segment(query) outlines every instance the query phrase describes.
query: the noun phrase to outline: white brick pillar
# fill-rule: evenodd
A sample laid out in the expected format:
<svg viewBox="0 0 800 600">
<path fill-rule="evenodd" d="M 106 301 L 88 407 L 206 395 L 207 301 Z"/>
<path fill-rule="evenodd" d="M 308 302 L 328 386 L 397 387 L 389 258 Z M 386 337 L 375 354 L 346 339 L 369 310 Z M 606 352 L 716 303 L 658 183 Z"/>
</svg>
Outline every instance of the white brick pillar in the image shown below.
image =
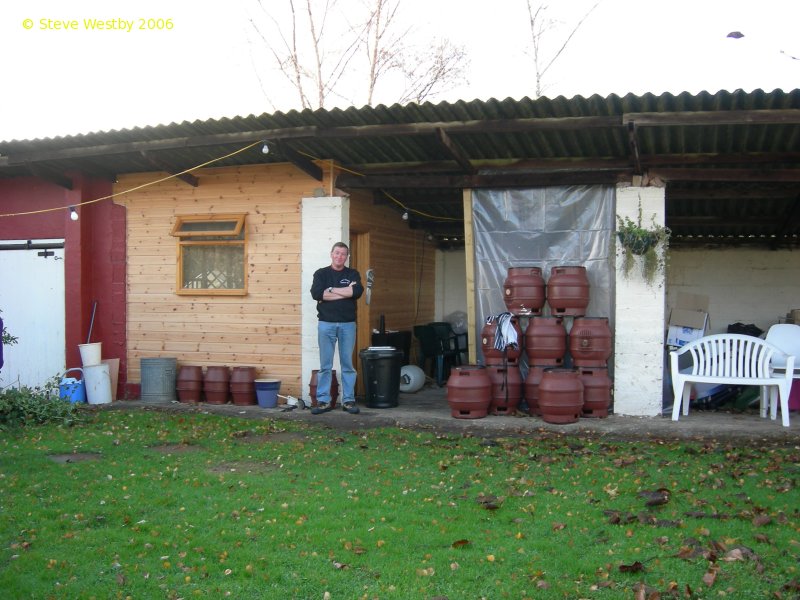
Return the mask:
<svg viewBox="0 0 800 600">
<path fill-rule="evenodd" d="M 310 294 L 314 271 L 330 264 L 331 260 L 330 254 L 333 244 L 339 241 L 349 244 L 349 197 L 317 197 L 301 199 L 301 274 L 302 320 L 301 347 L 301 396 L 306 398 L 312 370 L 319 369 L 319 352 L 317 336 L 317 317 L 316 302 Z M 334 368 L 341 372 L 337 353 L 334 359 Z"/>
<path fill-rule="evenodd" d="M 662 413 L 662 386 L 664 363 L 664 334 L 666 285 L 664 272 L 659 272 L 650 285 L 642 279 L 638 263 L 627 278 L 623 275 L 621 254 L 618 250 L 616 258 L 615 347 L 614 360 L 614 410 L 616 414 L 639 416 L 656 416 Z M 642 223 L 645 227 L 651 224 L 654 216 L 656 224 L 665 225 L 665 187 L 637 187 L 618 185 L 616 191 L 616 214 L 623 217 L 628 216 L 635 222 L 638 218 L 640 202 L 642 213 Z"/>
</svg>

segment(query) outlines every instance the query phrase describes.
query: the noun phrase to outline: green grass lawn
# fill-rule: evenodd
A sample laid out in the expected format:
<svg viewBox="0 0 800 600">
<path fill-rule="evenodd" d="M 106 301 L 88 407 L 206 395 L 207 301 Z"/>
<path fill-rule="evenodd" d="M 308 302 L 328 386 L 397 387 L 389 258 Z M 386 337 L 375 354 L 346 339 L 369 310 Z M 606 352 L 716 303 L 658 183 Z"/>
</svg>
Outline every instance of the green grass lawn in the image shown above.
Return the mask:
<svg viewBox="0 0 800 600">
<path fill-rule="evenodd" d="M 491 440 L 390 428 L 337 432 L 296 422 L 239 419 L 196 413 L 178 415 L 143 411 L 98 411 L 87 424 L 75 427 L 39 426 L 3 433 L 0 439 L 0 587 L 4 598 L 428 598 L 797 598 L 799 593 L 799 447 L 675 442 L 612 442 L 541 433 L 532 437 Z"/>
</svg>

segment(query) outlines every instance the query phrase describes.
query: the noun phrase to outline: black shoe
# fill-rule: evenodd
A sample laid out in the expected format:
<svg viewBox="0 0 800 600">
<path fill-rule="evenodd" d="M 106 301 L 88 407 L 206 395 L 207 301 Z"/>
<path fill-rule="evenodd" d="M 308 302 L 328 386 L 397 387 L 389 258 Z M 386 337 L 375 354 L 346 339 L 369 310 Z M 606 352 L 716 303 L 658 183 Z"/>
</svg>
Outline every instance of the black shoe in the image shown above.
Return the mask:
<svg viewBox="0 0 800 600">
<path fill-rule="evenodd" d="M 343 405 L 343 410 L 351 414 L 358 414 L 360 411 L 358 407 L 356 406 L 355 402 L 349 401 L 351 402 L 344 402 Z"/>
<path fill-rule="evenodd" d="M 315 415 L 324 413 L 328 412 L 332 410 L 331 403 L 324 403 L 319 405 L 311 409 L 311 414 Z"/>
</svg>

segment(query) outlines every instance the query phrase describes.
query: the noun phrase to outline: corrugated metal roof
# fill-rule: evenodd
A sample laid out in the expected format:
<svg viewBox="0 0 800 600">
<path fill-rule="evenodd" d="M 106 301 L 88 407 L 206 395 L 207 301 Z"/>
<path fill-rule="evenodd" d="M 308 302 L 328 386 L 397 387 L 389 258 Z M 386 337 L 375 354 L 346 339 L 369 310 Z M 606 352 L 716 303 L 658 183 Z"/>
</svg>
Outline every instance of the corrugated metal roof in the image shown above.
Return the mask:
<svg viewBox="0 0 800 600">
<path fill-rule="evenodd" d="M 46 139 L 0 142 L 0 177 L 30 175 L 30 163 L 50 172 L 84 171 L 99 175 L 153 170 L 153 165 L 140 152 L 141 148 L 180 171 L 214 160 L 261 138 L 274 143 L 266 156 L 259 145 L 213 164 L 221 166 L 284 162 L 290 159 L 289 150 L 314 159 L 332 160 L 381 184 L 376 187 L 412 210 L 412 223 L 436 230 L 435 218 L 462 218 L 460 187 L 486 184 L 531 186 L 535 181 L 601 181 L 605 177 L 628 177 L 640 171 L 667 178 L 667 218 L 676 240 L 776 240 L 795 243 L 800 233 L 798 198 L 800 187 L 800 91 L 740 91 L 715 93 L 539 98 L 499 99 L 285 112 L 173 124 Z"/>
</svg>

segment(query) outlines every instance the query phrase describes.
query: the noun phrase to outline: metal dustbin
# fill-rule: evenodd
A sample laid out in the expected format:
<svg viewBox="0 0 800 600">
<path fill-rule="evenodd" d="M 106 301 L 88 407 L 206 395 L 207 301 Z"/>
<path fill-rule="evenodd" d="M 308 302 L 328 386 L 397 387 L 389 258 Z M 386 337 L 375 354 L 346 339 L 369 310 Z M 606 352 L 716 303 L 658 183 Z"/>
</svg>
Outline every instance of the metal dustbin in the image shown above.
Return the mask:
<svg viewBox="0 0 800 600">
<path fill-rule="evenodd" d="M 362 363 L 362 371 L 365 387 L 365 400 L 368 407 L 373 408 L 389 408 L 398 406 L 401 367 L 403 352 L 392 347 L 370 347 L 359 352 Z"/>
</svg>

